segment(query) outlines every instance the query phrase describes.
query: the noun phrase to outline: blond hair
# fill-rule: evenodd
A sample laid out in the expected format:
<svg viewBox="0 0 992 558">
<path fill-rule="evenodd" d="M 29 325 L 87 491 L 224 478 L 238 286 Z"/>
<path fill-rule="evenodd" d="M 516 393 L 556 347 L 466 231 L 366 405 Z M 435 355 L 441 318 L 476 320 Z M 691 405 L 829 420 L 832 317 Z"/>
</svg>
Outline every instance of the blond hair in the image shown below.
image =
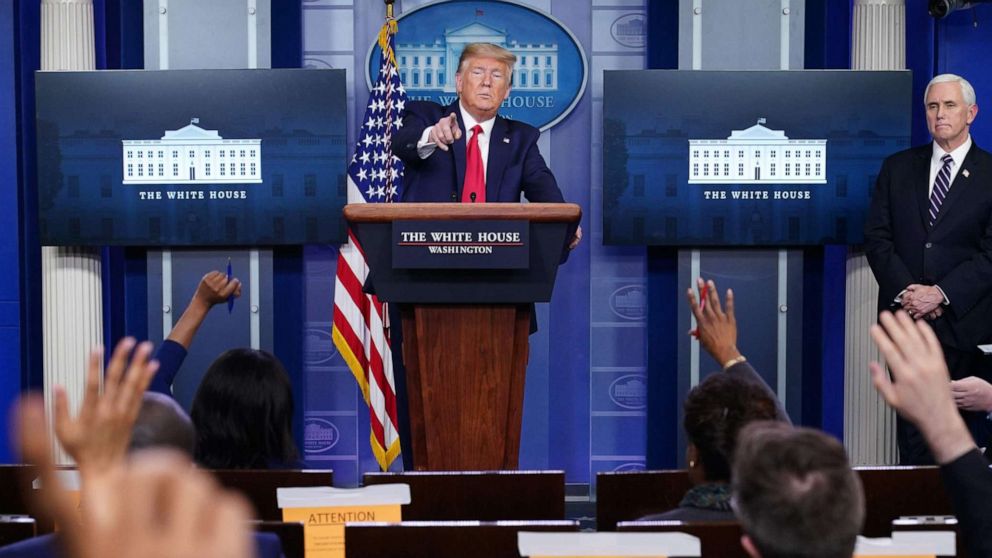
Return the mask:
<svg viewBox="0 0 992 558">
<path fill-rule="evenodd" d="M 457 72 L 460 73 L 464 68 L 468 60 L 474 58 L 491 58 L 503 63 L 507 68 L 508 73 L 512 75 L 514 65 L 517 59 L 516 55 L 504 48 L 495 44 L 489 43 L 470 43 L 465 46 L 461 54 L 459 59 Z"/>
</svg>

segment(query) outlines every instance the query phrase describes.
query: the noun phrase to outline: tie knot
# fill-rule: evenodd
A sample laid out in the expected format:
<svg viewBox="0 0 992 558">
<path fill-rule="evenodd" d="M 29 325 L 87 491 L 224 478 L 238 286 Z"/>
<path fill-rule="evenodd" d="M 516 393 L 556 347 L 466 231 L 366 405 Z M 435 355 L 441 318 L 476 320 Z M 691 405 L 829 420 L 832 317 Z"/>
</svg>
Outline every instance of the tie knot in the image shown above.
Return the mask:
<svg viewBox="0 0 992 558">
<path fill-rule="evenodd" d="M 476 124 L 472 129 L 472 130 L 476 136 L 482 133 L 483 129 L 480 124 Z"/>
<path fill-rule="evenodd" d="M 951 155 L 950 154 L 946 154 L 942 156 L 941 161 L 942 161 L 944 165 L 949 165 L 953 163 L 953 159 Z"/>
</svg>

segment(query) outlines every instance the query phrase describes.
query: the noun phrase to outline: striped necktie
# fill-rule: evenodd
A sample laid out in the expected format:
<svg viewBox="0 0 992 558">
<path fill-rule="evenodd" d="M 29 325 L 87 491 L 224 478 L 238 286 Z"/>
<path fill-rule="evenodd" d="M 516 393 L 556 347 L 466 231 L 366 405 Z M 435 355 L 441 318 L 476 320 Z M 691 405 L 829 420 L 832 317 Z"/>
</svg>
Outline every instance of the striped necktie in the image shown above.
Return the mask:
<svg viewBox="0 0 992 558">
<path fill-rule="evenodd" d="M 947 194 L 950 187 L 950 181 L 951 167 L 953 160 L 950 154 L 945 154 L 941 159 L 943 164 L 936 177 L 930 199 L 929 218 L 929 226 L 932 227 L 937 218 L 942 204 Z"/>
</svg>

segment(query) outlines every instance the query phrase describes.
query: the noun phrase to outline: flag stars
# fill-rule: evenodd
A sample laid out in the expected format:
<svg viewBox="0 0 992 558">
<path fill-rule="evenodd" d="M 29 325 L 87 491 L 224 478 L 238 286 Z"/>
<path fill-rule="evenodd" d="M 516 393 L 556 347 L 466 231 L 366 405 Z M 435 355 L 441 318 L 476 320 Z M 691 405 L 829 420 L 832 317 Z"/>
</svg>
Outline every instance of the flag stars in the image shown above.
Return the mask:
<svg viewBox="0 0 992 558">
<path fill-rule="evenodd" d="M 387 56 L 381 64 L 379 77 L 371 88 L 364 117 L 358 135 L 358 140 L 348 172 L 367 202 L 393 201 L 402 189 L 403 169 L 402 161 L 390 153 L 391 134 L 402 126 L 401 115 L 406 103 L 405 92 L 394 63 Z"/>
</svg>

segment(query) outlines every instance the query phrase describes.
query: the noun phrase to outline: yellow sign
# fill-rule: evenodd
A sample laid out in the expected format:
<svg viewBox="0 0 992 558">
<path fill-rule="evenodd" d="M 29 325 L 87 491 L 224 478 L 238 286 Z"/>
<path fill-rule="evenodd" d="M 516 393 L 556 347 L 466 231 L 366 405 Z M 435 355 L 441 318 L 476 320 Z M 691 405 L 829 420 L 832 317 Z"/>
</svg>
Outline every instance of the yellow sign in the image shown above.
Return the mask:
<svg viewBox="0 0 992 558">
<path fill-rule="evenodd" d="M 283 508 L 283 522 L 302 522 L 304 526 L 305 554 L 307 558 L 345 558 L 345 531 L 344 524 L 350 522 L 401 522 L 401 505 L 397 504 L 384 505 L 294 508 Z"/>
</svg>

